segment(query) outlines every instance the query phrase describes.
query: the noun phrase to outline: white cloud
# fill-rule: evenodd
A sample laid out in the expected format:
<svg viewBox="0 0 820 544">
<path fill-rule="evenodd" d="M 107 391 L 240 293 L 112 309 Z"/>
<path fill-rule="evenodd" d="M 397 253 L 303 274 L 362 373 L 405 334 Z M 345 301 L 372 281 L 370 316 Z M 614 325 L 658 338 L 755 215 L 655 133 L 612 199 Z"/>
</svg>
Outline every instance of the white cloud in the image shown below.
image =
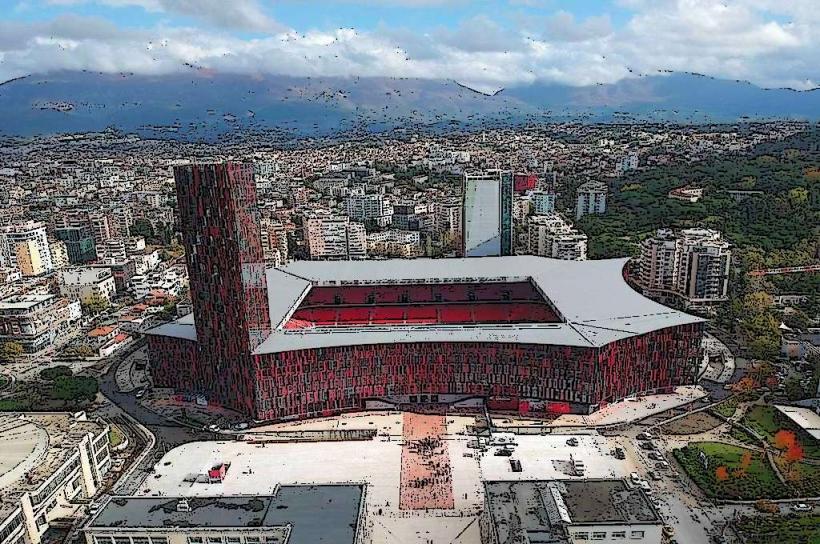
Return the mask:
<svg viewBox="0 0 820 544">
<path fill-rule="evenodd" d="M 198 19 L 218 27 L 266 32 L 283 30 L 284 26 L 280 24 L 267 15 L 257 0 L 48 0 L 49 4 L 66 6 L 84 4 L 96 4 L 113 7 L 139 7 L 150 12 L 159 12 L 182 15 Z"/>
<path fill-rule="evenodd" d="M 819 80 L 820 39 L 817 35 L 818 10 L 811 10 L 814 1 L 737 0 L 726 5 L 708 0 L 617 0 L 634 13 L 626 24 L 618 28 L 605 15 L 578 20 L 569 13 L 544 11 L 544 15 L 502 19 L 490 15 L 467 18 L 454 28 L 436 27 L 421 32 L 382 24 L 369 31 L 343 29 L 300 32 L 281 26 L 263 13 L 259 2 L 247 0 L 50 0 L 64 3 L 89 1 L 136 5 L 163 13 L 181 14 L 212 23 L 202 28 L 163 25 L 142 29 L 119 28 L 104 19 L 65 15 L 48 22 L 0 22 L 0 79 L 64 68 L 160 74 L 186 70 L 185 63 L 227 72 L 326 75 L 396 76 L 456 79 L 487 91 L 538 79 L 578 85 L 615 82 L 634 73 L 654 73 L 659 70 L 692 71 L 720 77 L 746 79 L 761 85 L 809 88 Z M 264 30 L 262 38 L 245 39 L 225 30 L 229 28 Z M 390 0 L 418 4 L 437 0 Z"/>
</svg>

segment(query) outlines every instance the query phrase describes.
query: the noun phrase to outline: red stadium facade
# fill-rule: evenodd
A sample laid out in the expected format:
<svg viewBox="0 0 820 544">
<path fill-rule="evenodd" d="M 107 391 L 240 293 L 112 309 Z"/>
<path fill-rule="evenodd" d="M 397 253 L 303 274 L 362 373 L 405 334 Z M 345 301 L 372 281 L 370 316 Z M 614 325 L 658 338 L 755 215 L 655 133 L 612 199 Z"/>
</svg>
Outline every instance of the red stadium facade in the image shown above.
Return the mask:
<svg viewBox="0 0 820 544">
<path fill-rule="evenodd" d="M 400 261 L 302 262 L 260 272 L 261 243 L 253 232 L 254 212 L 252 184 L 243 181 L 240 193 L 220 189 L 232 176 L 247 180 L 247 169 L 240 165 L 203 165 L 177 169 L 176 176 L 195 314 L 149 331 L 148 341 L 154 384 L 197 395 L 264 421 L 320 416 L 373 407 L 402 407 L 429 404 L 476 406 L 482 402 L 490 409 L 534 414 L 587 413 L 604 405 L 643 392 L 665 392 L 694 381 L 702 334 L 702 320 L 653 303 L 630 289 L 620 276 L 625 260 L 569 262 L 529 256 Z"/>
</svg>

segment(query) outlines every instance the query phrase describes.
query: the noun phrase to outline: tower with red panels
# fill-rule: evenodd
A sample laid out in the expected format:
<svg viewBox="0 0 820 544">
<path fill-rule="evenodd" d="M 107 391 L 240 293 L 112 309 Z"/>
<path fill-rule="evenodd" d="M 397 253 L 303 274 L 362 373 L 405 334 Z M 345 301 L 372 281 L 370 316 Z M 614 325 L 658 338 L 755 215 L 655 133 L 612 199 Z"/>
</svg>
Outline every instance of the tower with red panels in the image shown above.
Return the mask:
<svg viewBox="0 0 820 544">
<path fill-rule="evenodd" d="M 188 390 L 204 394 L 211 400 L 246 413 L 254 412 L 255 375 L 251 353 L 271 332 L 264 261 L 252 164 L 229 163 L 184 165 L 174 168 L 180 223 L 184 242 L 196 330 L 197 344 L 194 368 L 190 368 Z"/>
</svg>

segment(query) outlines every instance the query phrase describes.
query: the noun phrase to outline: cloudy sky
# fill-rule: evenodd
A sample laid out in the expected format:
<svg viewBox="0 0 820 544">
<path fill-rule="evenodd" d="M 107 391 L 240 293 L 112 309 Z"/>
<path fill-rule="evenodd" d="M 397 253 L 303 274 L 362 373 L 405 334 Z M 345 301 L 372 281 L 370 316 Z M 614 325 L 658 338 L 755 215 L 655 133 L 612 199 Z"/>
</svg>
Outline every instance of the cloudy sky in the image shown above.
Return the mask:
<svg viewBox="0 0 820 544">
<path fill-rule="evenodd" d="M 226 72 L 302 75 L 345 75 L 450 78 L 487 90 L 541 80 L 577 85 L 613 82 L 623 78 L 665 70 L 696 72 L 725 78 L 749 80 L 761 86 L 806 89 L 820 85 L 820 0 L 226 0 L 0 0 L 0 81 L 28 74 L 63 69 L 159 74 L 188 70 L 193 66 Z"/>
</svg>

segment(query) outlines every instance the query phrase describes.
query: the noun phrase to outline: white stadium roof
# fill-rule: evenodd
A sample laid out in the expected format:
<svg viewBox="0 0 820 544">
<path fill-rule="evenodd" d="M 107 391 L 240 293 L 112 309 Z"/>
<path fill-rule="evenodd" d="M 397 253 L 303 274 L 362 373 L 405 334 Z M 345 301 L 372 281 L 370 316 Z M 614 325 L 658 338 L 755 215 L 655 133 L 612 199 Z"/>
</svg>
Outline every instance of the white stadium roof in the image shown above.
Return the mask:
<svg viewBox="0 0 820 544">
<path fill-rule="evenodd" d="M 267 270 L 270 316 L 274 331 L 253 353 L 260 354 L 326 347 L 367 344 L 425 342 L 501 342 L 596 347 L 624 338 L 643 334 L 664 328 L 704 321 L 698 317 L 666 307 L 639 294 L 624 281 L 622 273 L 627 259 L 567 261 L 534 256 L 511 256 L 452 259 L 406 259 L 343 261 L 295 261 L 281 268 Z M 506 282 L 531 281 L 554 306 L 565 320 L 561 323 L 438 325 L 378 325 L 284 330 L 283 326 L 312 286 Z M 189 315 L 177 321 L 152 329 L 149 334 L 179 337 L 191 340 L 196 338 L 193 318 Z"/>
</svg>

